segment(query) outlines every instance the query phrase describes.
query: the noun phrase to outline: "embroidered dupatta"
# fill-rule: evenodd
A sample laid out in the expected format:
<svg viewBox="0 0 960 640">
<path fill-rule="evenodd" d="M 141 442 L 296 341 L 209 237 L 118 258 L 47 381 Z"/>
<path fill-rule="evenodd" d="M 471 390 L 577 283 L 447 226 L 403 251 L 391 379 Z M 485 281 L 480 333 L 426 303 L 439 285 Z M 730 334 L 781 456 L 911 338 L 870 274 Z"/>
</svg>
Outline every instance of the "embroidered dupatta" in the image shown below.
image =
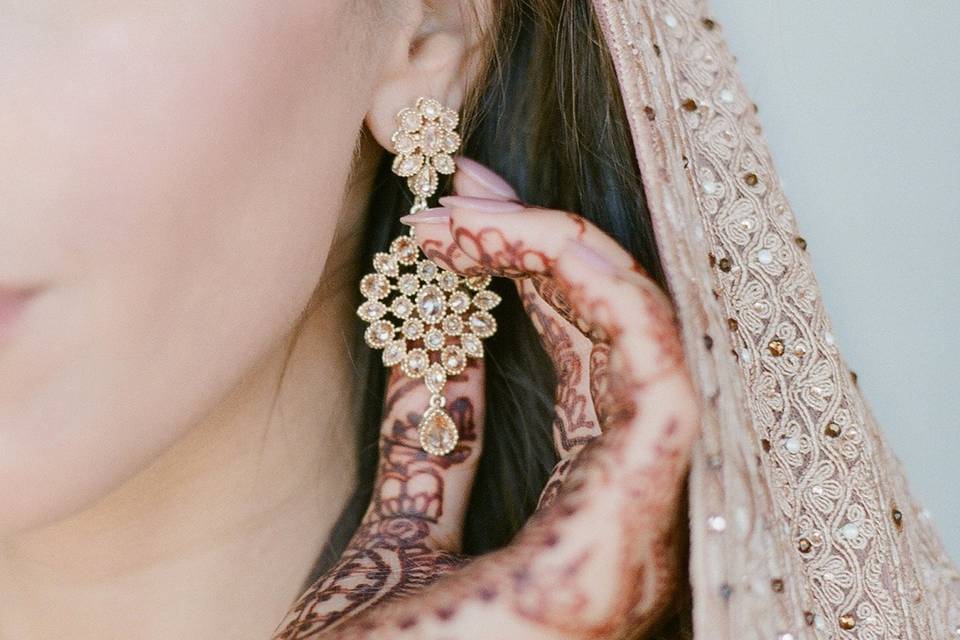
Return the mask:
<svg viewBox="0 0 960 640">
<path fill-rule="evenodd" d="M 723 640 L 826 638 L 948 638 L 960 634 L 960 579 L 924 512 L 909 493 L 902 469 L 879 431 L 869 407 L 836 346 L 805 243 L 774 168 L 755 109 L 743 87 L 719 26 L 702 0 L 593 0 L 617 71 L 668 286 L 677 305 L 687 359 L 705 407 L 701 435 L 693 457 L 689 487 L 691 534 L 690 572 L 696 637 Z"/>
</svg>

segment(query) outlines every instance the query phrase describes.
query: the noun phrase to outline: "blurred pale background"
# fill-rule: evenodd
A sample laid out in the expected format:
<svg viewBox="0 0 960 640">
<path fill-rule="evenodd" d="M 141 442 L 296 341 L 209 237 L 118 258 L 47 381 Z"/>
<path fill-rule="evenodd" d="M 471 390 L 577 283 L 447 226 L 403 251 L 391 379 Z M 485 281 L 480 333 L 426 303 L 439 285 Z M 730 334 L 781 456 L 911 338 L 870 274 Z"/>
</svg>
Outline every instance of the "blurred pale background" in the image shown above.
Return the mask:
<svg viewBox="0 0 960 640">
<path fill-rule="evenodd" d="M 957 348 L 960 313 L 960 212 L 957 207 L 960 166 L 960 3 L 955 0 L 847 0 L 713 0 L 713 10 L 736 57 L 748 89 L 757 105 L 774 157 L 810 251 L 839 346 L 907 471 L 915 494 L 929 510 L 954 559 L 960 561 L 960 361 Z"/>
</svg>

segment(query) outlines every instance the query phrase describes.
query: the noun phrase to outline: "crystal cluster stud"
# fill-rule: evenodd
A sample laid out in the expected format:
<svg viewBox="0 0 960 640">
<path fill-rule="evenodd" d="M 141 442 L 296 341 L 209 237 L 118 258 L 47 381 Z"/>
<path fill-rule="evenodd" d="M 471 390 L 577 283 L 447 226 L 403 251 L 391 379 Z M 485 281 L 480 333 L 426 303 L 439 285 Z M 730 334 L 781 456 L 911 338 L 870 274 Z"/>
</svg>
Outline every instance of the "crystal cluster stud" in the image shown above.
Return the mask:
<svg viewBox="0 0 960 640">
<path fill-rule="evenodd" d="M 394 173 L 407 178 L 408 185 L 415 197 L 415 209 L 424 207 L 427 199 L 436 192 L 439 174 L 453 174 L 456 168 L 452 155 L 460 145 L 460 136 L 454 131 L 460 119 L 456 111 L 443 107 L 436 99 L 420 97 L 415 106 L 403 109 L 397 115 L 397 129 L 391 139 L 396 155 L 392 167 Z"/>
<path fill-rule="evenodd" d="M 432 455 L 445 455 L 454 449 L 459 438 L 455 423 L 445 409 L 444 387 L 448 378 L 464 372 L 470 358 L 483 358 L 482 340 L 496 333 L 497 323 L 490 311 L 501 302 L 500 296 L 486 288 L 492 279 L 487 275 L 464 277 L 442 268 L 422 254 L 411 229 L 410 235 L 395 238 L 386 252 L 377 253 L 373 259 L 374 272 L 366 275 L 360 280 L 360 290 L 365 300 L 357 309 L 358 316 L 368 324 L 364 337 L 370 347 L 382 350 L 382 362 L 387 367 L 399 366 L 403 373 L 412 378 L 422 378 L 431 395 L 418 427 L 421 448 Z M 397 156 L 393 163 L 393 171 L 406 179 L 414 195 L 413 213 L 425 208 L 428 199 L 437 190 L 437 174 L 452 174 L 455 169 L 452 155 L 460 145 L 460 136 L 453 131 L 458 122 L 458 114 L 432 98 L 421 97 L 414 107 L 401 110 L 397 115 L 397 130 L 391 138 Z"/>
</svg>

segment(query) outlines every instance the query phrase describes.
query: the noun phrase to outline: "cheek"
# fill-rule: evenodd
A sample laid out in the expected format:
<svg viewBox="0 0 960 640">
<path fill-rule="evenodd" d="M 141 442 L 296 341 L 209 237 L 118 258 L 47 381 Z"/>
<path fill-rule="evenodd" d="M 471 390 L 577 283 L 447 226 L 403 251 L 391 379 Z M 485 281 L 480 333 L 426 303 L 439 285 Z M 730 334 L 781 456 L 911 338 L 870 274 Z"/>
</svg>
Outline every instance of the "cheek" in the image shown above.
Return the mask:
<svg viewBox="0 0 960 640">
<path fill-rule="evenodd" d="M 46 42 L 26 30 L 0 44 L 0 114 L 0 200 L 0 279 L 36 279 L 50 285 L 25 314 L 12 340 L 0 347 L 0 487 L 20 487 L 15 495 L 4 495 L 0 530 L 52 519 L 97 497 L 150 461 L 214 405 L 291 328 L 320 277 L 334 229 L 364 99 L 349 47 L 337 44 L 338 34 L 351 32 L 333 1 L 301 13 L 246 8 L 220 16 L 204 5 L 180 13 L 89 19 Z M 332 93 L 330 87 L 354 86 L 357 95 Z"/>
</svg>

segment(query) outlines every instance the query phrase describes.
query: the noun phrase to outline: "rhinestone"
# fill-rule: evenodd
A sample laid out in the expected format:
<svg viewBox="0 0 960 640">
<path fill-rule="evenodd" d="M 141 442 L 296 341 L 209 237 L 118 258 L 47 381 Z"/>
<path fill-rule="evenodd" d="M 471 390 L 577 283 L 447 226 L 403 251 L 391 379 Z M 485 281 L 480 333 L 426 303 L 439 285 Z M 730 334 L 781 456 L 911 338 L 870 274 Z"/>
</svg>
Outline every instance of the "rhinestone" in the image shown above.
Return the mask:
<svg viewBox="0 0 960 640">
<path fill-rule="evenodd" d="M 446 372 L 451 375 L 456 375 L 463 371 L 466 365 L 466 356 L 463 349 L 457 345 L 448 345 L 443 350 L 441 354 L 441 361 Z"/>
<path fill-rule="evenodd" d="M 777 635 L 777 640 L 794 640 L 794 635 L 788 632 L 782 632 Z"/>
<path fill-rule="evenodd" d="M 475 291 L 483 289 L 489 285 L 491 281 L 491 277 L 488 275 L 479 275 L 467 277 L 464 281 L 467 287 Z"/>
<path fill-rule="evenodd" d="M 371 322 L 382 317 L 386 312 L 386 308 L 384 304 L 378 301 L 368 300 L 360 305 L 357 312 L 359 317 L 365 321 Z"/>
<path fill-rule="evenodd" d="M 719 97 L 722 102 L 727 103 L 732 103 L 734 100 L 734 95 L 732 91 L 728 89 L 725 89 L 720 92 Z"/>
<path fill-rule="evenodd" d="M 847 630 L 852 630 L 856 625 L 856 620 L 852 614 L 846 614 L 839 617 L 839 624 L 842 629 Z"/>
<path fill-rule="evenodd" d="M 473 334 L 468 333 L 461 336 L 461 345 L 468 356 L 478 358 L 483 357 L 482 340 Z"/>
<path fill-rule="evenodd" d="M 434 351 L 438 350 L 444 345 L 445 341 L 443 333 L 435 327 L 428 330 L 424 336 L 424 343 L 429 350 Z"/>
<path fill-rule="evenodd" d="M 418 378 L 424 374 L 429 365 L 429 359 L 426 351 L 420 348 L 416 348 L 409 351 L 403 361 L 401 366 L 404 373 L 408 376 L 414 378 Z"/>
<path fill-rule="evenodd" d="M 835 438 L 840 436 L 841 430 L 840 426 L 834 422 L 829 422 L 826 426 L 824 431 L 825 435 Z"/>
<path fill-rule="evenodd" d="M 383 320 L 378 320 L 369 326 L 366 330 L 364 335 L 366 343 L 374 348 L 383 348 L 394 336 L 395 329 L 394 325 L 387 321 Z"/>
<path fill-rule="evenodd" d="M 413 132 L 419 129 L 422 121 L 421 116 L 415 109 L 410 108 L 406 108 L 397 113 L 397 122 L 400 129 L 406 132 Z"/>
<path fill-rule="evenodd" d="M 401 330 L 405 338 L 409 340 L 415 340 L 423 334 L 424 327 L 423 322 L 415 318 L 410 318 L 405 321 Z"/>
<path fill-rule="evenodd" d="M 724 257 L 719 259 L 718 265 L 721 271 L 725 272 L 729 272 L 732 266 L 731 262 L 728 258 Z"/>
<path fill-rule="evenodd" d="M 728 318 L 727 320 L 728 328 L 732 331 L 737 331 L 738 329 L 738 321 L 734 318 Z"/>
<path fill-rule="evenodd" d="M 773 339 L 768 344 L 768 349 L 771 355 L 776 356 L 781 356 L 784 352 L 784 346 L 783 342 L 778 339 Z"/>
<path fill-rule="evenodd" d="M 791 437 L 786 440 L 784 445 L 787 451 L 794 454 L 799 453 L 801 449 L 801 444 L 799 439 L 795 437 Z"/>
<path fill-rule="evenodd" d="M 439 394 L 442 390 L 445 384 L 447 377 L 442 365 L 439 363 L 431 364 L 424 376 L 425 383 L 429 391 L 434 394 Z"/>
<path fill-rule="evenodd" d="M 449 335 L 459 335 L 463 329 L 463 322 L 460 316 L 454 315 L 449 315 L 444 317 L 442 323 L 443 332 Z"/>
<path fill-rule="evenodd" d="M 784 581 L 779 578 L 775 578 L 771 580 L 771 588 L 774 592 L 778 593 L 782 593 L 784 590 Z"/>
<path fill-rule="evenodd" d="M 715 29 L 716 25 L 715 21 L 709 18 L 703 18 L 702 23 L 707 30 L 711 30 Z"/>
<path fill-rule="evenodd" d="M 417 259 L 419 249 L 414 240 L 409 236 L 400 236 L 391 243 L 390 252 L 396 256 L 399 263 L 405 265 L 411 265 L 415 263 Z"/>
<path fill-rule="evenodd" d="M 413 310 L 413 304 L 411 300 L 404 296 L 398 296 L 391 302 L 391 312 L 397 317 L 401 319 L 406 319 Z"/>
<path fill-rule="evenodd" d="M 455 423 L 445 411 L 438 407 L 431 407 L 424 415 L 419 425 L 419 438 L 421 446 L 426 452 L 436 456 L 445 455 L 454 449 L 458 440 L 458 435 Z"/>
<path fill-rule="evenodd" d="M 758 182 L 758 176 L 754 173 L 751 172 L 744 175 L 744 180 L 747 185 L 751 186 L 755 186 Z"/>
<path fill-rule="evenodd" d="M 450 310 L 456 313 L 461 313 L 467 310 L 470 304 L 470 298 L 465 292 L 457 291 L 450 295 L 447 303 Z"/>
<path fill-rule="evenodd" d="M 501 301 L 501 297 L 497 294 L 488 290 L 483 290 L 475 294 L 473 298 L 473 304 L 479 309 L 487 311 L 497 306 Z"/>
<path fill-rule="evenodd" d="M 394 151 L 398 154 L 410 154 L 417 148 L 417 141 L 415 137 L 402 131 L 397 131 L 391 138 L 394 147 Z"/>
<path fill-rule="evenodd" d="M 671 14 L 667 14 L 664 18 L 664 21 L 667 26 L 672 29 L 678 27 L 678 21 L 676 17 Z"/>
<path fill-rule="evenodd" d="M 430 120 L 437 119 L 440 115 L 443 108 L 439 102 L 432 98 L 422 98 L 417 101 L 417 108 L 424 117 Z"/>
<path fill-rule="evenodd" d="M 419 289 L 420 285 L 416 276 L 409 274 L 403 274 L 398 280 L 397 286 L 401 293 L 405 295 L 414 295 Z"/>
<path fill-rule="evenodd" d="M 437 286 L 429 285 L 420 289 L 417 295 L 417 307 L 420 317 L 427 323 L 434 324 L 438 322 L 442 319 L 444 311 L 444 297 L 442 292 Z M 431 264 L 429 263 L 420 263 L 423 264 Z"/>
<path fill-rule="evenodd" d="M 481 338 L 486 338 L 492 336 L 496 330 L 496 323 L 492 315 L 485 311 L 477 311 L 470 315 L 469 322 L 472 332 Z"/>
<path fill-rule="evenodd" d="M 388 276 L 394 276 L 398 275 L 399 269 L 399 265 L 395 256 L 391 254 L 382 252 L 379 252 L 375 254 L 373 261 L 374 267 L 378 272 Z"/>
<path fill-rule="evenodd" d="M 421 132 L 420 146 L 423 153 L 427 156 L 433 156 L 440 152 L 440 142 L 441 130 L 435 125 L 426 125 Z"/>
<path fill-rule="evenodd" d="M 816 496 L 820 496 L 824 494 L 824 489 L 820 486 L 818 485 L 811 488 L 811 493 Z"/>
<path fill-rule="evenodd" d="M 707 181 L 702 184 L 703 191 L 708 194 L 714 194 L 719 188 L 718 183 L 711 181 Z"/>
<path fill-rule="evenodd" d="M 434 262 L 427 260 L 420 262 L 417 266 L 417 274 L 422 281 L 426 282 L 430 282 L 437 276 L 439 269 L 437 265 Z"/>
<path fill-rule="evenodd" d="M 366 298 L 376 300 L 386 297 L 389 292 L 389 280 L 383 275 L 378 273 L 376 274 L 367 274 L 361 279 L 360 286 L 360 291 Z"/>
<path fill-rule="evenodd" d="M 806 250 L 807 246 L 807 242 L 804 238 L 800 236 L 796 236 L 794 239 L 795 242 L 801 250 Z"/>
<path fill-rule="evenodd" d="M 804 622 L 809 626 L 814 625 L 815 619 L 815 614 L 810 611 L 804 611 L 803 614 Z"/>
<path fill-rule="evenodd" d="M 455 129 L 459 122 L 459 116 L 456 110 L 450 109 L 444 109 L 439 118 L 439 125 L 446 129 Z"/>
<path fill-rule="evenodd" d="M 764 438 L 762 439 L 761 440 L 761 446 L 764 452 L 769 452 L 771 448 L 771 444 L 769 440 L 770 439 Z"/>
<path fill-rule="evenodd" d="M 445 291 L 453 291 L 459 285 L 459 277 L 453 272 L 441 269 L 436 277 L 438 286 Z"/>
<path fill-rule="evenodd" d="M 849 540 L 855 539 L 859 534 L 859 529 L 857 524 L 851 522 L 844 525 L 840 528 L 840 535 Z"/>
<path fill-rule="evenodd" d="M 433 194 L 437 187 L 437 173 L 430 163 L 425 163 L 419 172 L 415 175 L 408 178 L 408 184 L 410 188 L 414 193 L 423 197 L 427 197 Z"/>
<path fill-rule="evenodd" d="M 763 264 L 770 264 L 773 260 L 773 255 L 770 250 L 766 249 L 760 249 L 757 254 L 758 261 Z"/>
<path fill-rule="evenodd" d="M 394 159 L 392 166 L 393 173 L 403 177 L 409 177 L 418 173 L 423 165 L 424 157 L 420 154 L 405 155 L 401 154 Z"/>
<path fill-rule="evenodd" d="M 406 354 L 406 343 L 402 340 L 396 340 L 387 344 L 384 348 L 382 355 L 383 364 L 388 367 L 396 365 L 402 361 Z"/>
<path fill-rule="evenodd" d="M 811 542 L 818 545 L 822 543 L 823 539 L 821 533 L 817 530 L 812 530 L 809 535 Z"/>
<path fill-rule="evenodd" d="M 721 532 L 725 530 L 727 525 L 726 521 L 724 517 L 719 515 L 715 515 L 708 517 L 707 524 L 709 529 L 715 532 Z"/>
<path fill-rule="evenodd" d="M 812 550 L 812 545 L 810 541 L 806 538 L 800 538 L 798 542 L 798 550 L 802 553 L 808 553 Z"/>
<path fill-rule="evenodd" d="M 796 344 L 794 348 L 794 354 L 799 357 L 801 357 L 806 354 L 806 350 L 804 346 L 800 344 Z"/>
<path fill-rule="evenodd" d="M 447 153 L 454 153 L 459 148 L 461 141 L 460 137 L 456 132 L 448 131 L 441 138 L 441 149 Z"/>
<path fill-rule="evenodd" d="M 835 342 L 834 337 L 831 332 L 827 331 L 825 331 L 823 335 L 824 336 L 824 340 L 828 345 L 833 346 Z"/>
<path fill-rule="evenodd" d="M 449 175 L 454 173 L 456 168 L 453 158 L 447 153 L 440 153 L 433 158 L 433 164 L 436 170 L 440 174 Z"/>
<path fill-rule="evenodd" d="M 740 350 L 740 357 L 742 361 L 748 364 L 752 362 L 753 357 L 751 351 L 745 347 Z"/>
<path fill-rule="evenodd" d="M 682 106 L 685 110 L 690 111 L 695 111 L 698 105 L 696 101 L 690 98 L 683 101 Z"/>
</svg>

